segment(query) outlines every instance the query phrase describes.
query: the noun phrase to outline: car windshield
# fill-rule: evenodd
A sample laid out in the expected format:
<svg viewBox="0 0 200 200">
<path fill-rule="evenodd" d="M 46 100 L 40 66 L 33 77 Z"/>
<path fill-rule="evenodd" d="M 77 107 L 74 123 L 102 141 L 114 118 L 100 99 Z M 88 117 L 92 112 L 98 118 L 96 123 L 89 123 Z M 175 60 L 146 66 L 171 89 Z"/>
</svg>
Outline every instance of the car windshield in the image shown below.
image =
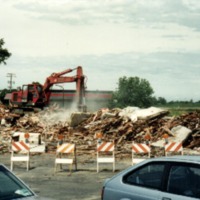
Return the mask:
<svg viewBox="0 0 200 200">
<path fill-rule="evenodd" d="M 0 166 L 0 200 L 7 200 L 20 198 L 30 196 L 34 196 L 34 193 L 24 184 L 13 174 L 7 169 L 3 166 Z"/>
</svg>

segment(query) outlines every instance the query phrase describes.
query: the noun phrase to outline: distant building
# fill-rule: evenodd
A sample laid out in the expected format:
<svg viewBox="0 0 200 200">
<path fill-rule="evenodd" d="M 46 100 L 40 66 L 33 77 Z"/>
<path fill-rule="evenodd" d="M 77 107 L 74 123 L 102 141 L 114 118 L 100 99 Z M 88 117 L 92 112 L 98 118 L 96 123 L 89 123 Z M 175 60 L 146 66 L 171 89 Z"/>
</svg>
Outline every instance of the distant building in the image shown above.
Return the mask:
<svg viewBox="0 0 200 200">
<path fill-rule="evenodd" d="M 112 92 L 114 91 L 102 91 L 96 90 L 94 91 L 86 91 L 85 96 L 85 101 L 87 108 L 88 111 L 95 111 L 101 108 L 109 106 L 108 105 L 109 100 L 112 98 Z M 76 107 L 75 100 L 75 95 L 76 91 L 74 90 L 50 90 L 52 91 L 50 100 L 50 104 L 54 103 L 58 103 L 58 104 L 67 108 L 72 108 L 72 109 Z"/>
<path fill-rule="evenodd" d="M 93 91 L 86 91 L 85 94 L 85 102 L 88 111 L 95 111 L 108 106 L 108 103 L 109 101 L 112 97 L 112 91 L 102 91 L 97 90 Z M 77 108 L 77 103 L 76 105 L 75 97 L 76 91 L 74 90 L 51 90 L 50 104 L 56 103 L 60 105 L 61 107 L 70 108 L 74 109 Z M 11 99 L 11 93 L 7 93 L 4 98 L 5 101 L 9 102 L 9 99 Z"/>
</svg>

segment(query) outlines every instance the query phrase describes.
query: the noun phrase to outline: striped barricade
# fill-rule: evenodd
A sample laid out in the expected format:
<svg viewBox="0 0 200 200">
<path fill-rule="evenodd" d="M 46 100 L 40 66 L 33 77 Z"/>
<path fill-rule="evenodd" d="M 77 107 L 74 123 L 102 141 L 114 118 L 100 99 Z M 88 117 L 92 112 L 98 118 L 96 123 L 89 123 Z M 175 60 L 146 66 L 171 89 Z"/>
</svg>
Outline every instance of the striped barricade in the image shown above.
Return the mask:
<svg viewBox="0 0 200 200">
<path fill-rule="evenodd" d="M 147 159 L 148 158 L 150 158 L 151 149 L 150 146 L 146 145 L 148 144 L 138 143 L 132 143 L 132 165 L 141 162 L 146 159 L 146 158 L 137 158 L 136 155 L 141 154 L 147 154 Z"/>
<path fill-rule="evenodd" d="M 45 142 L 41 141 L 41 134 L 39 133 L 22 132 L 14 132 L 12 136 L 12 137 L 15 141 L 19 140 L 17 141 L 24 141 L 25 143 L 29 143 L 30 151 L 30 153 L 44 153 L 46 148 Z"/>
<path fill-rule="evenodd" d="M 183 154 L 183 147 L 181 142 L 170 142 L 164 145 L 166 146 L 164 146 L 165 152 L 165 156 L 167 156 L 169 152 L 180 152 L 182 156 Z"/>
<path fill-rule="evenodd" d="M 20 141 L 18 142 L 12 141 L 11 148 L 11 171 L 13 171 L 13 168 L 14 162 L 26 162 L 27 164 L 27 171 L 29 170 L 30 166 L 30 151 L 29 144 L 25 143 L 24 141 Z"/>
<path fill-rule="evenodd" d="M 76 155 L 76 151 L 75 144 L 67 143 L 63 143 L 62 145 L 58 145 L 56 152 L 55 165 L 55 171 L 56 173 L 57 166 L 59 163 L 61 168 L 62 168 L 62 164 L 69 164 L 70 166 L 70 171 L 71 173 L 73 163 L 75 164 L 75 168 L 77 171 Z"/>
<path fill-rule="evenodd" d="M 115 147 L 113 142 L 100 142 L 102 143 L 97 143 L 97 172 L 99 172 L 99 163 L 113 163 L 113 173 L 115 170 L 115 160 L 114 147 Z"/>
</svg>

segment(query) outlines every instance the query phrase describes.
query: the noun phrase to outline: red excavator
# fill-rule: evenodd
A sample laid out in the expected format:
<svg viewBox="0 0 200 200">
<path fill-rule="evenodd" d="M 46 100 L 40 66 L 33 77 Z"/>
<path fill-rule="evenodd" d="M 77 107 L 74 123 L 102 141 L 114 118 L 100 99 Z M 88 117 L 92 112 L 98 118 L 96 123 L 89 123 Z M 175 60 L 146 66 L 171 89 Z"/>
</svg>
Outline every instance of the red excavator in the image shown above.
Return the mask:
<svg viewBox="0 0 200 200">
<path fill-rule="evenodd" d="M 59 73 L 54 73 L 47 77 L 45 82 L 44 85 L 38 84 L 40 83 L 34 83 L 25 85 L 24 84 L 20 90 L 12 92 L 11 95 L 10 100 L 10 104 L 12 107 L 23 108 L 40 108 L 42 109 L 49 104 L 50 96 L 51 96 L 51 92 L 50 88 L 55 84 L 66 83 L 76 82 L 76 96 L 77 106 L 80 111 L 85 111 L 86 107 L 85 102 L 85 76 L 83 75 L 83 71 L 81 66 L 79 66 L 73 69 L 68 69 Z M 76 75 L 74 76 L 64 76 L 64 75 L 73 71 L 76 70 Z"/>
</svg>

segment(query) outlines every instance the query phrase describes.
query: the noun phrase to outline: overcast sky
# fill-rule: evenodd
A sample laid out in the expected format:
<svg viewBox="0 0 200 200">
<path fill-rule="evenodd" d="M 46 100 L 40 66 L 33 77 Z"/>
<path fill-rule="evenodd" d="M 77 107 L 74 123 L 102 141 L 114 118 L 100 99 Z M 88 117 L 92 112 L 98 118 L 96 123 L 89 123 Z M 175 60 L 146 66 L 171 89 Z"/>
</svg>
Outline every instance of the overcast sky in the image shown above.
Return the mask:
<svg viewBox="0 0 200 200">
<path fill-rule="evenodd" d="M 12 73 L 16 76 L 14 79 L 15 83 L 14 87 L 37 81 L 43 84 L 47 76 L 55 72 L 60 72 L 66 69 L 82 66 L 84 73 L 87 77 L 87 90 L 116 90 L 119 78 L 124 76 L 131 77 L 137 76 L 145 79 L 149 81 L 154 91 L 155 97 L 163 97 L 169 100 L 200 100 L 200 55 L 200 0 L 5 0 L 0 0 L 0 38 L 4 38 L 6 48 L 12 53 L 12 57 L 8 58 L 7 65 L 0 65 L 0 72 L 1 76 L 0 83 L 0 89 L 6 88 L 8 79 L 7 73 Z M 71 86 L 65 84 L 66 89 Z M 75 75 L 70 72 L 69 76 Z"/>
</svg>

